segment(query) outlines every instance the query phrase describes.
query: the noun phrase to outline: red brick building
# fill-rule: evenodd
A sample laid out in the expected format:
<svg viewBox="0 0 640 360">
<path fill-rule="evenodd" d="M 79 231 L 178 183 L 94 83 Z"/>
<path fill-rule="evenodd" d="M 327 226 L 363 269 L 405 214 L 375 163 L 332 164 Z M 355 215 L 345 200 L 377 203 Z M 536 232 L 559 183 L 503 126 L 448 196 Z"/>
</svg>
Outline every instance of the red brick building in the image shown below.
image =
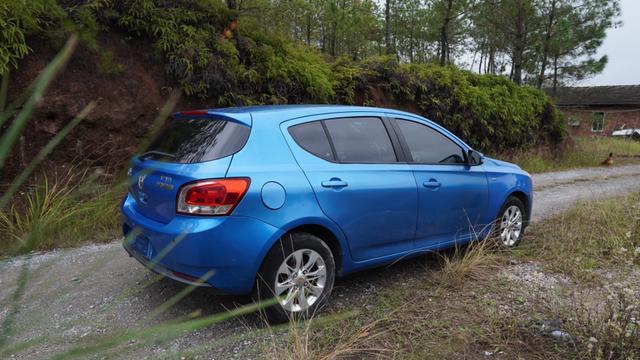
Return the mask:
<svg viewBox="0 0 640 360">
<path fill-rule="evenodd" d="M 629 86 L 607 86 L 585 87 L 572 87 L 558 88 L 555 97 L 556 104 L 564 114 L 568 125 L 568 129 L 572 135 L 583 136 L 597 135 L 610 136 L 613 131 L 622 128 L 640 128 L 640 85 L 633 85 Z"/>
</svg>

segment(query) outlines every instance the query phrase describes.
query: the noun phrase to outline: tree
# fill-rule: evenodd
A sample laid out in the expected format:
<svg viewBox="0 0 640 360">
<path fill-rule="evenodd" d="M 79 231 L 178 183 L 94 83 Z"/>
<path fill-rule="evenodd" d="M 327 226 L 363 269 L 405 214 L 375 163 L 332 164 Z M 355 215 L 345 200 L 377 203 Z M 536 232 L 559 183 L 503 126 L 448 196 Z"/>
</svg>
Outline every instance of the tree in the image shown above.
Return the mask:
<svg viewBox="0 0 640 360">
<path fill-rule="evenodd" d="M 558 30 L 549 42 L 549 49 L 553 62 L 552 66 L 553 70 L 551 77 L 550 84 L 554 92 L 560 83 L 567 81 L 578 81 L 603 71 L 608 59 L 606 55 L 596 58 L 597 51 L 605 39 L 607 29 L 621 25 L 617 19 L 621 14 L 618 0 L 583 0 L 581 1 L 572 1 L 565 4 L 566 9 L 570 9 L 557 25 Z M 544 84 L 546 79 L 545 70 L 541 68 L 540 72 Z"/>
</svg>

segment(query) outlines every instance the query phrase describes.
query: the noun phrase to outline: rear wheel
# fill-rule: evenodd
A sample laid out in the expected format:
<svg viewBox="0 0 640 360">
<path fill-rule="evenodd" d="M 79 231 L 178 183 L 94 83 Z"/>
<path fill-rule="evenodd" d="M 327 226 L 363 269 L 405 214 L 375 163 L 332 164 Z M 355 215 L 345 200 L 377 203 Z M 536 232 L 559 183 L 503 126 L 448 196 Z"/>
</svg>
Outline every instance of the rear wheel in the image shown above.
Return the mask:
<svg viewBox="0 0 640 360">
<path fill-rule="evenodd" d="M 524 205 L 520 199 L 512 196 L 507 199 L 500 212 L 496 220 L 496 232 L 502 245 L 506 247 L 512 247 L 518 244 L 524 233 L 526 219 Z"/>
<path fill-rule="evenodd" d="M 335 273 L 335 261 L 329 248 L 319 237 L 306 233 L 291 233 L 282 238 L 267 255 L 258 275 L 255 297 L 262 300 L 278 297 L 278 303 L 263 310 L 271 322 L 283 322 L 293 318 L 306 318 L 316 313 L 325 303 L 333 288 Z"/>
</svg>

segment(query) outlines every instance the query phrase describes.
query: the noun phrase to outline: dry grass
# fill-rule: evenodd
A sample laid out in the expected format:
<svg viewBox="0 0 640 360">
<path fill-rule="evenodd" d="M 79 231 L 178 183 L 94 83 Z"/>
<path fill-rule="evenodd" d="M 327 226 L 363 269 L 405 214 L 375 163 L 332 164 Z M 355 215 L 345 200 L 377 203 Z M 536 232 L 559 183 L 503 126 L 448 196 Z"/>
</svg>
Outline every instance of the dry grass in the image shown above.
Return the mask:
<svg viewBox="0 0 640 360">
<path fill-rule="evenodd" d="M 53 177 L 42 176 L 23 192 L 14 197 L 9 205 L 0 211 L 0 256 L 34 250 L 77 245 L 82 242 L 111 240 L 115 238 L 119 230 L 119 219 L 118 206 L 123 190 L 112 185 L 113 180 L 98 170 L 79 170 L 71 167 L 65 172 Z M 27 244 L 27 234 L 29 239 Z"/>
<path fill-rule="evenodd" d="M 270 359 L 283 360 L 328 360 L 344 358 L 359 358 L 375 356 L 380 357 L 391 357 L 392 351 L 371 344 L 376 340 L 384 336 L 387 331 L 379 327 L 379 319 L 352 328 L 338 337 L 331 336 L 330 332 L 334 332 L 334 325 L 343 323 L 353 317 L 354 313 L 343 314 L 318 318 L 313 317 L 305 321 L 297 321 L 293 320 L 287 324 L 286 330 L 273 329 L 271 337 L 272 341 L 266 350 Z M 279 333 L 284 333 L 284 341 L 276 341 L 280 338 Z M 323 341 L 328 338 L 332 338 L 331 342 Z"/>
<path fill-rule="evenodd" d="M 595 276 L 594 270 L 610 267 L 622 268 L 640 264 L 640 194 L 636 193 L 625 197 L 596 202 L 585 202 L 559 215 L 533 226 L 533 236 L 527 237 L 516 251 L 518 255 L 544 262 L 550 270 L 560 272 L 584 281 Z"/>
<path fill-rule="evenodd" d="M 486 274 L 498 269 L 505 259 L 500 254 L 501 250 L 494 239 L 490 238 L 482 241 L 475 241 L 463 247 L 457 246 L 448 253 L 441 254 L 441 268 L 435 274 L 440 284 L 447 286 L 459 286 L 467 281 L 476 281 L 485 278 Z"/>
<path fill-rule="evenodd" d="M 609 153 L 614 153 L 614 165 L 622 165 L 632 163 L 640 163 L 640 141 L 636 141 L 628 139 L 620 139 L 608 137 L 579 137 L 575 139 L 575 148 L 569 150 L 565 150 L 554 152 L 548 150 L 536 151 L 529 150 L 508 154 L 500 154 L 495 157 L 503 159 L 517 164 L 530 173 L 537 173 L 562 170 L 585 167 L 591 167 L 600 166 L 601 162 L 607 158 Z"/>
</svg>

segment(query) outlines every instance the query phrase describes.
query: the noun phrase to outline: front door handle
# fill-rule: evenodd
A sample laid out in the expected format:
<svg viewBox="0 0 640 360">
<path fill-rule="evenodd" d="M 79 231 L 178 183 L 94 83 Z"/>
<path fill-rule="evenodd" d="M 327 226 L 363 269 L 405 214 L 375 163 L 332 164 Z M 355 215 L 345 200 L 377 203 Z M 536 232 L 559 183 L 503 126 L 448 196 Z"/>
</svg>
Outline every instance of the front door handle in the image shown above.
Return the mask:
<svg viewBox="0 0 640 360">
<path fill-rule="evenodd" d="M 324 181 L 321 183 L 322 187 L 337 188 L 342 188 L 348 186 L 348 183 L 338 178 L 333 178 L 328 181 Z"/>
<path fill-rule="evenodd" d="M 433 188 L 431 189 L 439 188 L 441 185 L 441 183 L 434 179 L 431 179 L 428 181 L 423 182 L 423 186 L 427 188 Z"/>
</svg>

